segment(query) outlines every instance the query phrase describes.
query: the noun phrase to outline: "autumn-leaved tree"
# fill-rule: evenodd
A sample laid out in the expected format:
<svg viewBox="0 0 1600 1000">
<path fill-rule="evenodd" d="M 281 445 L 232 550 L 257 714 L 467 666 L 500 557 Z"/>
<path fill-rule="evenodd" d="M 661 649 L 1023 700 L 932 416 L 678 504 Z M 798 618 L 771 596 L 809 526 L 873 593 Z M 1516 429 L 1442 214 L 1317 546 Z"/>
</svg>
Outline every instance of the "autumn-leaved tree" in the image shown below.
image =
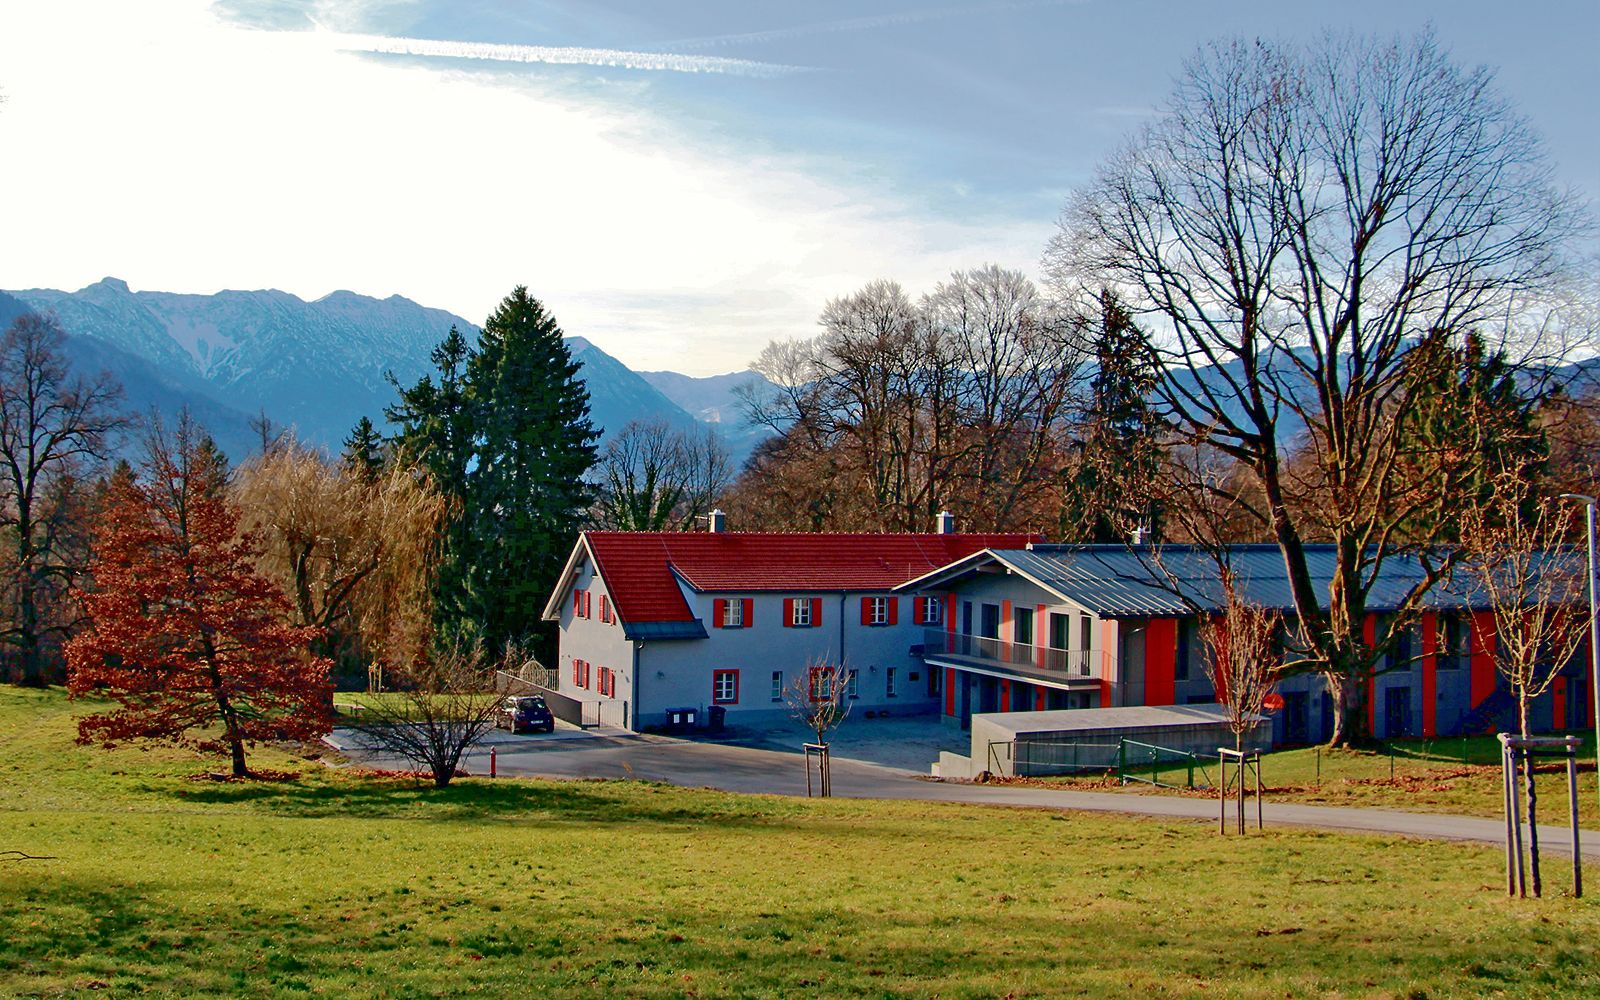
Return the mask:
<svg viewBox="0 0 1600 1000">
<path fill-rule="evenodd" d="M 312 739 L 329 731 L 329 662 L 308 652 L 320 630 L 290 624 L 291 607 L 281 590 L 255 568 L 260 554 L 256 537 L 239 531 L 241 514 L 226 496 L 223 470 L 202 431 L 185 415 L 170 436 L 154 421 L 146 436 L 146 454 L 137 474 L 121 469 L 109 486 L 90 565 L 93 584 L 82 596 L 92 623 L 68 643 L 69 688 L 74 696 L 110 698 L 118 707 L 80 719 L 79 742 L 110 745 L 131 739 L 162 740 L 229 755 L 234 777 L 248 776 L 245 747 L 261 740 Z"/>
</svg>

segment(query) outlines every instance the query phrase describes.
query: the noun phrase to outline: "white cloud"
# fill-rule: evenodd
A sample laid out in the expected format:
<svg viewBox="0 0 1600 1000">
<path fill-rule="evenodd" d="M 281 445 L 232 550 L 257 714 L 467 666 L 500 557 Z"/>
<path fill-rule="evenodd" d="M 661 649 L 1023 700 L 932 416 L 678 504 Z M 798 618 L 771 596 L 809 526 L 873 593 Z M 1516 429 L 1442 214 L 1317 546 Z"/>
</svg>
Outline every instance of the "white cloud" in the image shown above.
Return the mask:
<svg viewBox="0 0 1600 1000">
<path fill-rule="evenodd" d="M 730 140 L 711 144 L 641 110 L 541 89 L 535 76 L 512 88 L 448 67 L 376 60 L 334 51 L 310 36 L 243 30 L 216 21 L 199 0 L 153 4 L 56 0 L 0 13 L 0 177 L 7 199 L 7 238 L 0 242 L 0 287 L 74 287 L 115 274 L 137 288 L 206 292 L 228 287 L 278 287 L 311 299 L 339 287 L 379 296 L 396 293 L 479 320 L 518 282 L 546 300 L 569 333 L 584 334 L 632 366 L 709 373 L 741 367 L 772 336 L 809 332 L 824 300 L 886 275 L 924 289 L 952 269 L 990 261 L 1032 269 L 1050 222 L 1021 229 L 993 219 L 934 220 L 880 188 L 838 183 L 807 162 L 755 154 Z"/>
<path fill-rule="evenodd" d="M 340 50 L 402 55 L 493 61 L 529 64 L 574 65 L 656 71 L 721 74 L 768 78 L 804 71 L 805 68 L 745 59 L 587 47 L 558 47 L 411 38 L 376 35 L 316 32 L 314 38 Z"/>
</svg>

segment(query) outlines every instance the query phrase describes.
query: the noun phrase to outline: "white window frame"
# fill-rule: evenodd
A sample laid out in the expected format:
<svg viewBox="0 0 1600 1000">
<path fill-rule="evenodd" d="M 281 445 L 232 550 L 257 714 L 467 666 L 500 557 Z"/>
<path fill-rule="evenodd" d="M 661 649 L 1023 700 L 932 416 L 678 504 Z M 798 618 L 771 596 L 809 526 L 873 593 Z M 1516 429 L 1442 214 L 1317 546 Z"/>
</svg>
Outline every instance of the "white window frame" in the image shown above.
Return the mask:
<svg viewBox="0 0 1600 1000">
<path fill-rule="evenodd" d="M 790 626 L 795 627 L 812 627 L 812 603 L 810 598 L 797 598 L 792 601 L 792 610 Z"/>
<path fill-rule="evenodd" d="M 896 686 L 896 667 L 887 667 L 885 678 L 886 698 L 893 698 L 897 697 Z"/>
<path fill-rule="evenodd" d="M 930 626 L 943 625 L 943 607 L 941 599 L 937 597 L 922 596 L 917 598 L 917 620 L 919 625 Z"/>
<path fill-rule="evenodd" d="M 739 692 L 739 670 L 730 668 L 715 670 L 713 674 L 713 704 L 737 704 Z M 727 684 L 727 691 L 723 690 L 723 684 Z"/>
<path fill-rule="evenodd" d="M 771 672 L 771 700 L 774 702 L 782 702 L 784 694 L 784 673 L 780 670 L 776 670 Z"/>
<path fill-rule="evenodd" d="M 848 669 L 845 687 L 845 696 L 850 699 L 859 699 L 859 673 L 857 669 Z"/>
<path fill-rule="evenodd" d="M 889 598 L 881 596 L 870 596 L 869 601 L 869 620 L 868 624 L 878 626 L 889 624 L 888 602 Z"/>
<path fill-rule="evenodd" d="M 732 598 L 724 601 L 722 628 L 744 628 L 743 599 Z"/>
</svg>

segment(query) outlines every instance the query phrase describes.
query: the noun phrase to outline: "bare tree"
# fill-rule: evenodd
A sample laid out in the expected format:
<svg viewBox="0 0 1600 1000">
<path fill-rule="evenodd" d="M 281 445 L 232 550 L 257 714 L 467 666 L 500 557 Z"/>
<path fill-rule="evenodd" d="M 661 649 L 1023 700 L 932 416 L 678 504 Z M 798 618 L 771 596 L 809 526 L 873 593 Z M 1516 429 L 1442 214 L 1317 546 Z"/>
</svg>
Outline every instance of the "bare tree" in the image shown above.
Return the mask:
<svg viewBox="0 0 1600 1000">
<path fill-rule="evenodd" d="M 826 744 L 830 733 L 848 717 L 853 702 L 849 697 L 850 671 L 846 666 L 821 658 L 813 658 L 807 661 L 804 672 L 790 681 L 783 690 L 784 705 L 791 717 L 811 730 L 817 744 Z"/>
<path fill-rule="evenodd" d="M 1055 489 L 1059 438 L 1065 426 L 1084 355 L 1081 318 L 1067 313 L 1022 274 L 991 266 L 956 273 L 919 301 L 913 301 L 899 284 L 881 280 L 826 304 L 819 320 L 823 332 L 810 340 L 773 342 L 752 366 L 768 380 L 742 393 L 748 418 L 783 435 L 778 443 L 761 451 L 747 473 L 758 493 L 796 483 L 802 488 L 789 509 L 831 529 L 927 531 L 942 508 L 960 508 L 970 524 L 999 530 L 1031 522 L 1041 497 Z M 807 483 L 814 502 L 804 502 Z"/>
<path fill-rule="evenodd" d="M 606 443 L 594 470 L 601 483 L 590 519 L 599 527 L 617 530 L 650 531 L 693 529 L 696 519 L 708 512 L 733 479 L 733 469 L 727 448 L 713 429 L 678 430 L 661 420 L 643 421 L 632 421 Z"/>
<path fill-rule="evenodd" d="M 1272 691 L 1281 675 L 1283 662 L 1278 645 L 1283 623 L 1281 611 L 1264 607 L 1247 599 L 1241 591 L 1235 574 L 1229 566 L 1222 566 L 1220 578 L 1223 599 L 1220 612 L 1200 617 L 1199 633 L 1206 650 L 1203 668 L 1214 689 L 1218 702 L 1224 707 L 1235 742 L 1235 750 L 1242 750 L 1244 737 L 1260 724 L 1264 700 Z"/>
<path fill-rule="evenodd" d="M 444 788 L 456 776 L 462 759 L 493 728 L 501 700 L 494 691 L 493 669 L 486 661 L 481 641 L 454 640 L 440 644 L 431 661 L 406 673 L 395 672 L 390 675 L 399 691 L 354 698 L 361 707 L 358 720 L 350 727 L 359 735 L 362 752 L 376 757 L 397 757 L 431 773 L 435 787 Z"/>
<path fill-rule="evenodd" d="M 1452 501 L 1448 490 L 1417 488 L 1416 470 L 1430 468 L 1435 480 L 1458 479 L 1486 460 L 1483 451 L 1461 448 L 1426 456 L 1407 454 L 1406 415 L 1423 394 L 1407 392 L 1407 353 L 1427 333 L 1453 338 L 1498 328 L 1558 276 L 1579 218 L 1570 198 L 1555 190 L 1540 142 L 1496 90 L 1489 70 L 1460 68 L 1427 35 L 1385 42 L 1329 35 L 1312 46 L 1238 39 L 1206 45 L 1189 60 L 1162 115 L 1137 134 L 1070 203 L 1046 256 L 1053 278 L 1069 286 L 1110 286 L 1164 332 L 1160 397 L 1170 417 L 1205 444 L 1247 465 L 1261 486 L 1259 518 L 1284 557 L 1303 646 L 1340 705 L 1330 743 L 1363 738 L 1365 683 L 1386 650 L 1363 642 L 1367 600 L 1386 560 L 1407 550 L 1425 569 L 1398 609 L 1406 616 L 1450 567 L 1410 528 Z M 1330 588 L 1319 594 L 1308 565 L 1306 544 L 1331 541 L 1338 557 Z M 1280 434 L 1302 425 L 1311 478 L 1291 476 Z M 1522 359 L 1549 342 L 1535 336 Z"/>
<path fill-rule="evenodd" d="M 1556 498 L 1535 496 L 1527 482 L 1509 473 L 1498 478 L 1492 502 L 1462 512 L 1462 533 L 1465 556 L 1449 586 L 1468 598 L 1486 603 L 1495 625 L 1493 661 L 1517 700 L 1520 736 L 1530 737 L 1529 712 L 1532 702 L 1550 688 L 1588 635 L 1589 624 L 1584 605 L 1587 583 L 1586 565 L 1578 552 L 1582 536 L 1575 509 Z"/>
<path fill-rule="evenodd" d="M 70 584 L 82 573 L 88 558 L 86 531 L 91 494 L 84 475 L 107 456 L 107 437 L 124 424 L 115 408 L 122 390 L 106 373 L 90 379 L 71 376 L 60 352 L 65 336 L 55 319 L 29 313 L 16 318 L 0 343 L 0 525 L 7 531 L 11 548 L 6 585 L 11 607 L 0 634 L 16 650 L 19 682 L 35 686 L 45 683 L 42 643 L 65 637 L 77 618 L 67 599 Z"/>
</svg>

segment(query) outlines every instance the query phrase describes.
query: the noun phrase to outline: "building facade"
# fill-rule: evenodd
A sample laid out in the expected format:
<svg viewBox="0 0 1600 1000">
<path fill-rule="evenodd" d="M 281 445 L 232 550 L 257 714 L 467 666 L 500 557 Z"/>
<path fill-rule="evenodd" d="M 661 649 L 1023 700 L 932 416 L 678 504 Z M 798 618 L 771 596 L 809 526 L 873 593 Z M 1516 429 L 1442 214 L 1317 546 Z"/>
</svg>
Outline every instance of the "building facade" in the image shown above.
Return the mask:
<svg viewBox="0 0 1600 1000">
<path fill-rule="evenodd" d="M 560 626 L 556 691 L 596 706 L 600 723 L 636 730 L 669 724 L 691 712 L 701 724 L 715 707 L 733 724 L 759 724 L 785 718 L 784 689 L 809 682 L 808 671 L 822 664 L 842 664 L 851 677 L 847 689 L 856 710 L 906 713 L 933 711 L 941 702 L 943 674 L 929 669 L 919 654 L 922 633 L 945 628 L 947 606 L 938 596 L 896 594 L 897 585 L 988 548 L 1016 548 L 1034 541 L 1027 535 L 916 534 L 591 532 L 580 535 L 543 615 Z"/>
<path fill-rule="evenodd" d="M 941 707 L 948 724 L 967 726 L 973 714 L 1057 709 L 1200 704 L 1217 700 L 1203 667 L 1199 614 L 1220 606 L 1215 565 L 1202 553 L 1175 546 L 1162 549 L 1160 566 L 1151 552 L 1128 546 L 1035 546 L 981 552 L 901 585 L 900 594 L 936 599 L 948 609 L 942 627 L 924 629 L 920 653 L 927 668 L 940 674 Z M 1514 725 L 1515 704 L 1494 664 L 1493 613 L 1441 587 L 1433 587 L 1418 620 L 1394 638 L 1366 692 L 1370 731 L 1380 738 L 1452 735 Z M 1272 714 L 1275 744 L 1321 742 L 1331 733 L 1335 708 L 1322 677 L 1298 673 L 1279 682 L 1284 707 Z M 1593 725 L 1593 701 L 1586 647 L 1564 668 L 1549 692 L 1534 703 L 1532 725 L 1544 731 Z M 1229 554 L 1248 601 L 1293 614 L 1282 557 L 1275 546 L 1235 546 Z M 1389 638 L 1400 601 L 1419 579 L 1418 564 L 1396 556 L 1388 560 L 1368 602 L 1365 636 L 1374 647 Z M 1335 556 L 1331 547 L 1310 546 L 1307 553 L 1318 590 L 1326 594 Z"/>
</svg>

